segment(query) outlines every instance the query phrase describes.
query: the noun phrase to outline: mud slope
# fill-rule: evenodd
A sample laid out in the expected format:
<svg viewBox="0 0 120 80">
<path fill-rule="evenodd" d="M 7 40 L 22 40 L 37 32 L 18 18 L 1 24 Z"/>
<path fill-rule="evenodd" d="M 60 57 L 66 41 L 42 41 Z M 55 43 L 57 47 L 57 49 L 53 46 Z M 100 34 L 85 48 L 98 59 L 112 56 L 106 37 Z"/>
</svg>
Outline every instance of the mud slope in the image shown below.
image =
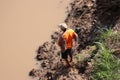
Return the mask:
<svg viewBox="0 0 120 80">
<path fill-rule="evenodd" d="M 70 4 L 72 9 L 68 10 L 68 15 L 66 19 L 65 20 L 69 27 L 75 29 L 79 37 L 79 45 L 76 53 L 82 52 L 85 53 L 84 49 L 91 49 L 87 46 L 91 45 L 92 42 L 99 37 L 99 29 L 102 28 L 111 28 L 117 31 L 119 31 L 120 29 L 120 0 L 75 0 Z M 76 60 L 76 58 L 73 63 L 72 62 L 73 67 L 69 69 L 67 69 L 63 66 L 63 62 L 61 61 L 60 60 L 60 52 L 59 48 L 56 43 L 57 37 L 58 39 L 59 32 L 55 31 L 51 36 L 51 42 L 46 42 L 38 48 L 36 59 L 38 60 L 37 62 L 38 69 L 34 68 L 30 71 L 29 75 L 33 77 L 36 80 L 89 80 L 88 76 L 87 78 L 85 73 L 87 70 L 89 74 L 89 70 L 91 66 L 92 65 L 88 63 L 86 64 L 81 62 L 79 65 Z M 83 67 L 87 65 L 89 66 L 89 68 L 85 67 Z M 84 57 L 90 56 L 86 54 Z"/>
</svg>

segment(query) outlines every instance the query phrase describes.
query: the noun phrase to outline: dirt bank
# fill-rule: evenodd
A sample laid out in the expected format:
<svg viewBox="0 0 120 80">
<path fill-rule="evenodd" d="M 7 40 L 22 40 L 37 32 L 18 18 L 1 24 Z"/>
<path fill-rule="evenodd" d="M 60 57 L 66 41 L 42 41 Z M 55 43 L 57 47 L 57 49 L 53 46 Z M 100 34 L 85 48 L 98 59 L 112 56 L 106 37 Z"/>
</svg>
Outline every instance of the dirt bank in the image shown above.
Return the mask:
<svg viewBox="0 0 120 80">
<path fill-rule="evenodd" d="M 60 60 L 60 52 L 59 48 L 56 43 L 57 37 L 58 39 L 59 32 L 54 32 L 51 36 L 51 42 L 46 42 L 38 48 L 36 59 L 38 60 L 38 64 L 39 68 L 37 69 L 32 69 L 29 74 L 37 80 L 89 80 L 89 77 L 87 77 L 89 74 L 92 68 L 92 63 L 86 62 L 84 60 L 85 58 L 91 56 L 87 53 L 90 52 L 91 52 L 95 50 L 94 46 L 90 46 L 92 42 L 98 38 L 100 34 L 99 31 L 100 28 L 111 28 L 114 30 L 119 31 L 120 25 L 119 26 L 120 16 L 120 1 L 118 0 L 112 1 L 114 0 L 75 0 L 69 5 L 71 5 L 71 9 L 68 11 L 68 15 L 65 21 L 69 27 L 74 29 L 77 33 L 79 37 L 79 45 L 77 48 L 77 52 L 75 53 L 79 53 L 80 52 L 84 54 L 83 57 L 84 58 L 83 61 L 78 62 L 78 61 L 77 57 L 74 58 L 74 62 L 70 64 L 74 65 L 73 66 L 72 68 L 67 69 L 62 65 L 65 64 L 61 61 Z"/>
</svg>

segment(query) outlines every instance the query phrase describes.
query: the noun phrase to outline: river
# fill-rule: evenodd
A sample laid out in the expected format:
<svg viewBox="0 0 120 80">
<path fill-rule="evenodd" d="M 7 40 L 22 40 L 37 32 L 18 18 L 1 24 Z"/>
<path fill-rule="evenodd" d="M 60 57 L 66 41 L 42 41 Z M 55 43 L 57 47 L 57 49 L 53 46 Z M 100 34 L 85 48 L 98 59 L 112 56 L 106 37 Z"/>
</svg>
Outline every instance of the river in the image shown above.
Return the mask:
<svg viewBox="0 0 120 80">
<path fill-rule="evenodd" d="M 36 63 L 35 59 L 36 53 L 37 48 L 44 42 L 50 40 L 50 36 L 52 32 L 56 29 L 57 29 L 57 24 L 63 22 L 66 17 L 66 13 L 65 12 L 70 0 L 0 0 L 0 43 L 0 80 L 28 80 L 32 79 L 28 76 L 29 71 L 34 67 L 35 67 Z"/>
</svg>

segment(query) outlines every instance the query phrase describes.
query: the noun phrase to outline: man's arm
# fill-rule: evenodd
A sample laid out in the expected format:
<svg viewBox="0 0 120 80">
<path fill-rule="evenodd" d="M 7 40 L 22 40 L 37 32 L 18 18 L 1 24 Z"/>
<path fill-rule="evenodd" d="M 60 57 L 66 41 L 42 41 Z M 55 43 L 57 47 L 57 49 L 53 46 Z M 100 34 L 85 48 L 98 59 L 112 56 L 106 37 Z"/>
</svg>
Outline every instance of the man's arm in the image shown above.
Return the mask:
<svg viewBox="0 0 120 80">
<path fill-rule="evenodd" d="M 75 34 L 75 38 L 74 36 L 75 42 L 75 46 L 79 45 L 78 44 L 78 36 L 76 32 Z"/>
<path fill-rule="evenodd" d="M 58 46 L 61 46 L 61 35 L 59 35 L 57 42 Z"/>
<path fill-rule="evenodd" d="M 62 50 L 64 51 L 65 49 L 65 41 L 62 35 L 60 35 L 58 39 L 57 43 L 61 49 Z"/>
</svg>

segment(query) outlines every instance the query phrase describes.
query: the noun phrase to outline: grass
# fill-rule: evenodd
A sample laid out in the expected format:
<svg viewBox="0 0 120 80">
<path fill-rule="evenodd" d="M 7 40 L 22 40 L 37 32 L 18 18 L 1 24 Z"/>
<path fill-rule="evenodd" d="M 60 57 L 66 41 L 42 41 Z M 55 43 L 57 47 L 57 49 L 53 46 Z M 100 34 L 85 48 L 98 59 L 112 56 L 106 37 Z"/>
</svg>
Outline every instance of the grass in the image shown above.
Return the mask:
<svg viewBox="0 0 120 80">
<path fill-rule="evenodd" d="M 93 64 L 93 69 L 89 77 L 90 77 L 91 80 L 120 80 L 120 60 L 113 55 L 113 51 L 112 50 L 116 44 L 118 44 L 120 41 L 120 35 L 119 33 L 115 34 L 112 30 L 113 29 L 106 29 L 102 30 L 101 28 L 100 32 L 101 30 L 101 34 L 100 36 L 96 42 L 94 42 L 94 44 L 96 47 L 96 49 L 91 52 L 90 50 L 91 54 L 92 53 L 90 57 L 90 58 L 94 59 Z M 74 57 L 76 57 L 78 61 L 78 63 L 84 59 L 85 58 L 82 54 L 78 54 Z M 89 52 L 88 50 L 87 54 Z"/>
<path fill-rule="evenodd" d="M 116 37 L 116 36 L 111 29 L 108 30 L 107 28 L 106 30 L 102 30 L 101 33 L 101 34 L 98 41 L 100 42 L 95 42 L 95 45 L 99 48 L 97 54 L 100 54 L 98 55 L 99 57 L 98 59 L 95 55 L 96 58 L 94 58 L 95 60 L 94 67 L 91 75 L 91 79 L 94 80 L 120 80 L 120 63 L 118 59 L 119 58 L 117 58 L 112 54 L 111 47 L 108 47 L 112 45 L 110 44 L 114 44 L 117 40 L 118 41 Z"/>
<path fill-rule="evenodd" d="M 80 62 L 84 60 L 85 56 L 84 54 L 78 54 L 74 56 L 76 57 L 78 62 Z"/>
<path fill-rule="evenodd" d="M 113 56 L 111 51 L 105 48 L 105 47 L 102 43 L 98 42 L 96 42 L 96 45 L 99 46 L 100 50 L 99 48 L 100 52 L 99 51 L 100 56 L 99 54 L 100 58 L 95 60 L 94 69 L 92 75 L 92 80 L 120 80 L 120 76 L 119 72 L 120 68 L 120 63 L 118 59 L 114 56 Z"/>
</svg>

